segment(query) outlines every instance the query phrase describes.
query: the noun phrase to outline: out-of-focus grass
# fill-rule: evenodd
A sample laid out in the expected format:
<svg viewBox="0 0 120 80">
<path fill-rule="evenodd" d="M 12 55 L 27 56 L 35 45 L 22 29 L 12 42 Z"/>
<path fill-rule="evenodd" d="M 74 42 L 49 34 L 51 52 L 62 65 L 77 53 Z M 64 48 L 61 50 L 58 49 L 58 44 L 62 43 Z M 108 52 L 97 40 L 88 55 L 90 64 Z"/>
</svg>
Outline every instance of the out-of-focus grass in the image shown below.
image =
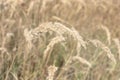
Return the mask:
<svg viewBox="0 0 120 80">
<path fill-rule="evenodd" d="M 51 68 L 51 64 L 53 69 L 57 69 L 53 76 L 57 80 L 116 80 L 120 79 L 120 39 L 119 41 L 120 33 L 120 4 L 120 0 L 108 0 L 110 1 L 104 0 L 33 0 L 0 0 L 0 80 L 46 80 L 46 79 L 50 80 L 50 74 L 47 70 Z M 56 37 L 56 36 L 65 38 L 65 40 L 60 39 L 60 42 Z M 53 25 L 48 25 L 51 21 Z M 101 28 L 101 26 L 105 26 L 105 29 Z M 82 48 L 80 44 L 84 44 Z M 85 44 L 87 48 L 83 48 Z M 44 23 L 48 23 L 46 26 Z M 77 32 L 77 30 L 80 34 L 80 36 Z M 76 29 L 74 31 L 73 27 Z M 55 39 L 56 43 L 53 39 Z M 44 56 L 46 56 L 45 58 L 44 60 Z M 82 36 L 83 38 L 79 37 Z M 39 26 L 42 25 L 42 29 L 41 26 Z"/>
</svg>

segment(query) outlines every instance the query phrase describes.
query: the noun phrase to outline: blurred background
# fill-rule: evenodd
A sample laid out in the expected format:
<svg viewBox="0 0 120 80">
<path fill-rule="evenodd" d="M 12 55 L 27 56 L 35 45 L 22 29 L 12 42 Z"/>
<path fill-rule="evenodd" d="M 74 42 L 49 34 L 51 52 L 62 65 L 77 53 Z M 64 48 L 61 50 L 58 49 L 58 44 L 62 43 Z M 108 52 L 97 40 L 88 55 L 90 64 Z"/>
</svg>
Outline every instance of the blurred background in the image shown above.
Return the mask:
<svg viewBox="0 0 120 80">
<path fill-rule="evenodd" d="M 46 73 L 42 73 L 43 69 L 46 70 L 46 66 L 41 65 L 43 52 L 44 52 L 48 43 L 42 43 L 42 45 L 38 39 L 38 41 L 36 40 L 35 44 L 31 50 L 29 48 L 25 39 L 24 32 L 24 31 L 27 27 L 28 32 L 28 36 L 30 31 L 31 30 L 35 28 L 40 26 L 39 25 L 45 22 L 58 22 L 64 25 L 69 28 L 74 27 L 80 34 L 85 40 L 87 43 L 87 40 L 95 39 L 99 40 L 109 48 L 103 47 L 109 52 L 111 51 L 115 57 L 116 61 L 116 65 L 115 69 L 112 73 L 108 71 L 109 66 L 113 64 L 111 62 L 106 55 L 107 52 L 105 52 L 88 42 L 87 46 L 88 46 L 86 50 L 82 48 L 81 51 L 80 57 L 84 58 L 89 61 L 93 61 L 91 58 L 95 59 L 96 61 L 92 67 L 87 73 L 86 68 L 84 70 L 84 65 L 77 65 L 79 64 L 73 65 L 69 65 L 75 67 L 76 71 L 78 71 L 78 75 L 77 78 L 83 80 L 116 80 L 120 79 L 120 62 L 119 64 L 120 50 L 119 44 L 120 34 L 120 0 L 0 0 L 0 80 L 19 80 L 42 80 L 41 78 L 45 76 L 46 78 Z M 59 46 L 56 46 L 53 51 L 57 54 L 56 55 L 55 60 L 58 60 L 59 65 L 63 65 L 64 59 L 66 59 L 65 55 L 68 56 L 64 50 L 64 49 Z M 111 39 L 110 38 L 116 40 L 116 44 L 111 40 L 113 44 L 109 45 L 107 41 L 107 37 L 109 41 Z M 74 49 L 73 43 L 70 42 L 72 45 L 70 49 Z M 101 26 L 106 27 L 102 31 Z M 50 61 L 53 62 L 53 58 L 51 58 Z M 106 54 L 100 55 L 98 54 L 104 53 Z M 70 51 L 68 48 L 68 52 Z M 12 78 L 15 77 L 16 79 Z M 47 41 L 50 42 L 50 40 Z M 70 70 L 72 70 L 71 67 Z M 27 31 L 26 34 L 27 36 Z M 98 55 L 97 59 L 96 58 Z M 28 63 L 27 65 L 25 64 Z"/>
<path fill-rule="evenodd" d="M 30 27 L 32 24 L 32 27 L 35 27 L 39 25 L 40 23 L 45 22 L 53 21 L 57 21 L 61 22 L 65 24 L 70 24 L 67 26 L 70 26 L 75 27 L 78 31 L 79 29 L 80 34 L 83 35 L 90 37 L 93 37 L 95 33 L 96 34 L 98 28 L 101 25 L 107 26 L 110 31 L 112 36 L 115 37 L 120 37 L 120 0 L 33 0 L 1 0 L 0 3 L 0 9 L 1 13 L 0 15 L 0 19 L 1 21 L 3 16 L 7 21 L 10 16 L 13 22 L 14 22 L 13 25 L 16 25 L 16 23 L 26 25 Z M 12 25 L 11 28 L 14 28 Z M 24 21 L 27 20 L 27 22 Z"/>
</svg>

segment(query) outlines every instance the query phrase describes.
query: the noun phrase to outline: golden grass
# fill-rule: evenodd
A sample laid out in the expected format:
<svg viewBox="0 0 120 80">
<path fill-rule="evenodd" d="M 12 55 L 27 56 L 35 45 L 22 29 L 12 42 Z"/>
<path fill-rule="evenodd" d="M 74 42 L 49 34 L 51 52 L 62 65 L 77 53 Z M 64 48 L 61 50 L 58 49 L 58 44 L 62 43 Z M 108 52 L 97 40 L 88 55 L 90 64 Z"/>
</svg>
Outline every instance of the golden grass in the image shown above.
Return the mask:
<svg viewBox="0 0 120 80">
<path fill-rule="evenodd" d="M 120 62 L 119 64 L 120 58 L 120 38 L 119 40 L 120 34 L 119 29 L 120 5 L 119 0 L 110 0 L 108 1 L 104 0 L 98 1 L 100 0 L 90 0 L 92 1 L 86 0 L 33 0 L 0 0 L 0 80 L 116 80 L 120 79 Z"/>
</svg>

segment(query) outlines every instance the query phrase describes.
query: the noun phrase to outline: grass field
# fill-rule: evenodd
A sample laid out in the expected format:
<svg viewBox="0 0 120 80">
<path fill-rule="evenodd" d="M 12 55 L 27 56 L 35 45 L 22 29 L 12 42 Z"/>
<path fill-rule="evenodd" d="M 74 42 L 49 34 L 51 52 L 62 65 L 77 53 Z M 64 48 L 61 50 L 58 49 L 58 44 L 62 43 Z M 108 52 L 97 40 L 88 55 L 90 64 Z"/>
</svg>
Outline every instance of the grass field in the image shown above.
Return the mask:
<svg viewBox="0 0 120 80">
<path fill-rule="evenodd" d="M 120 0 L 0 0 L 0 80 L 120 80 L 120 23 Z"/>
</svg>

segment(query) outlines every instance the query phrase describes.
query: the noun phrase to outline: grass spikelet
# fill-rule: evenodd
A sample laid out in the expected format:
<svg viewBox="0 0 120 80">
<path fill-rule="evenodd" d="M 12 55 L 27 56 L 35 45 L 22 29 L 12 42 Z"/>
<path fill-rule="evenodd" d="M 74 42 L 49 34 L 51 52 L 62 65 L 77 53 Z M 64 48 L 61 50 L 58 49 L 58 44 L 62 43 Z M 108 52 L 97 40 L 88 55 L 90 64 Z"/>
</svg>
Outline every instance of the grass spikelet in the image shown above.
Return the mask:
<svg viewBox="0 0 120 80">
<path fill-rule="evenodd" d="M 53 65 L 54 66 L 49 66 L 48 69 L 48 76 L 46 80 L 54 80 L 54 76 L 56 71 L 57 71 L 58 68 L 57 67 Z"/>
<path fill-rule="evenodd" d="M 106 26 L 101 25 L 101 28 L 106 32 L 108 44 L 109 46 L 111 43 L 111 34 L 109 30 Z"/>
</svg>

